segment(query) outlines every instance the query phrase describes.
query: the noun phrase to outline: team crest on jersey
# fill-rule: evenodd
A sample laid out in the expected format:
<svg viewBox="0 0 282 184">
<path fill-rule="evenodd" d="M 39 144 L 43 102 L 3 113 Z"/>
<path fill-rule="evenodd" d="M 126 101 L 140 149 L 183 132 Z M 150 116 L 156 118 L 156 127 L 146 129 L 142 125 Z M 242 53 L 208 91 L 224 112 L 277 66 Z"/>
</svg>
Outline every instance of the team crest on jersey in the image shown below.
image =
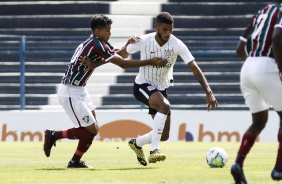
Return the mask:
<svg viewBox="0 0 282 184">
<path fill-rule="evenodd" d="M 75 80 L 74 83 L 75 85 L 79 85 L 79 81 L 77 80 Z"/>
<path fill-rule="evenodd" d="M 169 50 L 171 49 L 166 49 L 168 50 L 164 50 L 164 54 L 166 59 L 168 59 L 172 58 L 173 54 L 173 49 Z"/>
<path fill-rule="evenodd" d="M 84 116 L 82 119 L 84 122 L 89 123 L 89 116 Z"/>
<path fill-rule="evenodd" d="M 149 86 L 147 87 L 148 91 L 151 91 L 155 89 L 155 87 L 151 86 Z"/>
</svg>

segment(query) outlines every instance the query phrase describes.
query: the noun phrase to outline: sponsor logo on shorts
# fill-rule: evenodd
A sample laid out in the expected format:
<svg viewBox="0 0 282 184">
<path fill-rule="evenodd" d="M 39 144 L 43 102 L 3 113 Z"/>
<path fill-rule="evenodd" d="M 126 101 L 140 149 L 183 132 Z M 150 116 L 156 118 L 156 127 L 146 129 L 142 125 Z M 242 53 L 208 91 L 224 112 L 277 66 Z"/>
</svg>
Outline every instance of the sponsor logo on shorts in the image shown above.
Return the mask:
<svg viewBox="0 0 282 184">
<path fill-rule="evenodd" d="M 155 89 L 155 87 L 151 86 L 149 86 L 147 87 L 148 91 L 151 91 Z"/>
</svg>

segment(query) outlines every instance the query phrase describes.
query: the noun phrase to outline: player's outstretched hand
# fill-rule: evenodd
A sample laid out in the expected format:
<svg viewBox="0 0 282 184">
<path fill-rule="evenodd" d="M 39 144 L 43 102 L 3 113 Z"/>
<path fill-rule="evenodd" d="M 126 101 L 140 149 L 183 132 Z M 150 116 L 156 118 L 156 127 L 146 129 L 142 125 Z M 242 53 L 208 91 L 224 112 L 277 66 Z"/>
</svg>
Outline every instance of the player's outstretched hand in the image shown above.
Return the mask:
<svg viewBox="0 0 282 184">
<path fill-rule="evenodd" d="M 94 61 L 90 58 L 87 56 L 83 56 L 85 57 L 80 56 L 78 60 L 81 61 L 81 65 L 87 66 L 86 70 L 85 71 L 86 73 L 89 69 L 90 70 L 94 69 L 104 64 L 108 63 L 109 62 L 104 62 L 106 61 L 102 58 L 97 59 Z"/>
<path fill-rule="evenodd" d="M 155 57 L 150 60 L 151 61 L 151 65 L 156 66 L 163 67 L 167 64 L 168 60 L 167 59 L 157 58 L 159 57 Z"/>
<path fill-rule="evenodd" d="M 208 92 L 206 95 L 206 99 L 207 103 L 208 111 L 216 107 L 217 107 L 218 103 L 213 93 L 212 92 L 213 91 Z"/>
<path fill-rule="evenodd" d="M 80 56 L 78 60 L 82 63 L 80 64 L 88 67 L 91 67 L 91 63 L 94 61 L 87 56 L 82 57 L 84 56 Z"/>
<path fill-rule="evenodd" d="M 139 41 L 140 39 L 140 37 L 138 36 L 131 36 L 133 37 L 129 38 L 128 42 L 130 43 L 134 43 Z"/>
</svg>

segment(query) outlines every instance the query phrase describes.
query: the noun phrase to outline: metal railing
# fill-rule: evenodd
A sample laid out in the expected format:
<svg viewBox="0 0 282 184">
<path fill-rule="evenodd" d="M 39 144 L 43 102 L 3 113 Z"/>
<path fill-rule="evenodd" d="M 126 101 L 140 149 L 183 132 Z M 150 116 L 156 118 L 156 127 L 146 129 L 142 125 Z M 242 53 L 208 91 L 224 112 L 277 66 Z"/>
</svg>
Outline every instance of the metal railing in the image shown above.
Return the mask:
<svg viewBox="0 0 282 184">
<path fill-rule="evenodd" d="M 20 110 L 26 109 L 26 90 L 25 92 L 26 84 L 26 62 L 54 62 L 58 61 L 68 62 L 77 46 L 87 38 L 85 37 L 53 36 L 44 37 L 40 36 L 20 36 L 0 35 L 0 63 L 4 64 L 10 62 L 19 63 L 19 82 L 20 86 L 19 89 L 20 99 L 19 97 Z M 197 58 L 197 61 L 205 61 L 209 60 L 212 62 L 219 59 L 228 61 L 233 60 L 237 60 L 240 58 L 236 58 L 235 49 L 238 39 L 238 37 L 229 37 L 225 36 L 209 37 L 190 36 L 188 37 L 177 37 L 180 39 L 186 44 L 191 52 Z M 112 37 L 110 42 L 118 45 L 125 42 L 127 38 L 117 37 Z M 1 79 L 0 83 L 4 83 L 6 79 Z M 5 71 L 2 76 L 9 73 L 9 71 Z M 143 106 L 139 107 L 143 109 Z"/>
</svg>

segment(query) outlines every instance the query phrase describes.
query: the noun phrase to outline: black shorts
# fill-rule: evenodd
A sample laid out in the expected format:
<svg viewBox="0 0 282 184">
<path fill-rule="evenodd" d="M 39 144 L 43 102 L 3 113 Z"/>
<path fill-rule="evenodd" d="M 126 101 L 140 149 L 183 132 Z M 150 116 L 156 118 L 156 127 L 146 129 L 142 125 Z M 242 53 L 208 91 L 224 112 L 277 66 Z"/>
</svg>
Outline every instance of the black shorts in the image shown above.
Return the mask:
<svg viewBox="0 0 282 184">
<path fill-rule="evenodd" d="M 158 91 L 167 99 L 167 91 L 166 89 L 161 91 L 156 88 L 153 86 L 147 83 L 139 84 L 134 83 L 133 92 L 134 95 L 136 99 L 144 104 L 146 104 L 149 108 L 149 114 L 153 114 L 153 115 L 157 113 L 157 110 L 154 109 L 149 106 L 148 101 L 149 97 L 154 93 Z M 170 111 L 169 114 L 167 115 L 170 115 Z"/>
</svg>

